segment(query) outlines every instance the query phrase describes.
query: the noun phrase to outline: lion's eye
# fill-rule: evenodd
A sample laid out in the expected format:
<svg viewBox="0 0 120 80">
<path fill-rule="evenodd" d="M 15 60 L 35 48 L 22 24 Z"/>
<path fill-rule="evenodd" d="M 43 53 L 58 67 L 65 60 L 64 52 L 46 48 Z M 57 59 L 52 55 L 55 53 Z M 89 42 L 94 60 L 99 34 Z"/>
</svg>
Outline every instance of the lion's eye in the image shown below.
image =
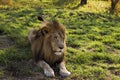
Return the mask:
<svg viewBox="0 0 120 80">
<path fill-rule="evenodd" d="M 53 38 L 57 39 L 59 37 L 56 36 Z"/>
</svg>

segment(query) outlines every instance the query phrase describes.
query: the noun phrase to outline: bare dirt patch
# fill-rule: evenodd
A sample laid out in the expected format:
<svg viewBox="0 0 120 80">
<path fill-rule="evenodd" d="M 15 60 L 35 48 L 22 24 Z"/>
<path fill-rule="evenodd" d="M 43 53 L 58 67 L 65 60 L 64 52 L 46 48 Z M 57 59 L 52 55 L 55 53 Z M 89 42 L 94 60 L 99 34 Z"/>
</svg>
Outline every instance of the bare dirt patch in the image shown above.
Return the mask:
<svg viewBox="0 0 120 80">
<path fill-rule="evenodd" d="M 11 80 L 9 79 L 14 80 L 64 80 L 65 78 L 66 77 L 61 77 L 56 69 L 55 70 L 56 77 L 46 77 L 43 72 L 42 69 L 34 64 L 33 60 L 28 60 L 30 61 L 26 61 L 14 62 L 11 63 L 2 70 L 4 70 L 4 74 L 3 77 L 0 78 L 0 80 Z"/>
</svg>

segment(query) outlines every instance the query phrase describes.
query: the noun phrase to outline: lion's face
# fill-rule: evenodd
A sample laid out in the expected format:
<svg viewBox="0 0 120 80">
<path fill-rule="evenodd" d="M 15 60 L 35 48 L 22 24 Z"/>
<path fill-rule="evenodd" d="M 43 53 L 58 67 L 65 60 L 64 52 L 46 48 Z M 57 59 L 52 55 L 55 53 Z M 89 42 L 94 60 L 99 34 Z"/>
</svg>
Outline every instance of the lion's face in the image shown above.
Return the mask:
<svg viewBox="0 0 120 80">
<path fill-rule="evenodd" d="M 45 48 L 47 46 L 48 48 L 48 45 L 50 49 L 51 48 L 52 53 L 56 54 L 57 55 L 61 55 L 63 53 L 65 46 L 65 28 L 57 22 L 52 22 L 50 23 L 46 23 L 41 30 L 41 32 L 44 36 L 45 40 L 44 38 Z"/>
<path fill-rule="evenodd" d="M 54 53 L 54 54 L 59 55 L 61 55 L 64 50 L 65 40 L 64 36 L 63 35 L 63 34 L 58 33 L 60 32 L 55 32 L 51 35 L 50 36 L 50 41 L 52 49 Z"/>
<path fill-rule="evenodd" d="M 51 49 L 53 54 L 60 55 L 63 53 L 65 46 L 65 37 L 62 32 L 58 31 L 54 31 L 54 32 L 49 33 L 45 35 L 45 39 L 44 43 L 45 41 L 45 46 L 49 46 Z"/>
</svg>

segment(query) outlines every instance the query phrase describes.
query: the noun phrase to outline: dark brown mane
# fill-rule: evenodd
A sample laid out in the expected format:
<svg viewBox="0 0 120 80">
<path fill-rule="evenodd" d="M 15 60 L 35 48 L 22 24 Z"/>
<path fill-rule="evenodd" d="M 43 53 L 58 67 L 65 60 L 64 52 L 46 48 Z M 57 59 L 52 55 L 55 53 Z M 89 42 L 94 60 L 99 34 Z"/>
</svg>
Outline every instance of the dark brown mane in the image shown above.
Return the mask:
<svg viewBox="0 0 120 80">
<path fill-rule="evenodd" d="M 41 28 L 45 27 L 49 27 L 51 30 L 56 31 L 60 31 L 65 35 L 66 28 L 65 27 L 65 26 L 59 23 L 57 22 L 59 21 L 54 20 L 50 22 L 46 22 L 42 23 Z"/>
</svg>

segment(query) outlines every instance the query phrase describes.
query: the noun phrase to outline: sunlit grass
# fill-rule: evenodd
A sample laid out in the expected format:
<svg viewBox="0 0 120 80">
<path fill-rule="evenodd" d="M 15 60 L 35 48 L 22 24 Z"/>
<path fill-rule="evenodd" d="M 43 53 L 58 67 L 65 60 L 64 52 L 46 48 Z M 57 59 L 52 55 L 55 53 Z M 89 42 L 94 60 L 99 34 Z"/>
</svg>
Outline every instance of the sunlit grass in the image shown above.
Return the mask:
<svg viewBox="0 0 120 80">
<path fill-rule="evenodd" d="M 90 11 L 97 13 L 101 12 L 105 12 L 109 7 L 110 6 L 110 2 L 105 1 L 107 2 L 100 1 L 99 2 L 97 1 L 93 1 L 91 2 L 92 1 L 88 2 L 88 6 L 85 6 L 86 7 L 82 9 L 85 9 L 87 7 L 87 10 L 85 10 L 86 12 Z M 96 8 L 96 6 L 97 6 L 97 7 Z M 92 11 L 92 10 L 93 10 L 94 11 Z"/>
</svg>

